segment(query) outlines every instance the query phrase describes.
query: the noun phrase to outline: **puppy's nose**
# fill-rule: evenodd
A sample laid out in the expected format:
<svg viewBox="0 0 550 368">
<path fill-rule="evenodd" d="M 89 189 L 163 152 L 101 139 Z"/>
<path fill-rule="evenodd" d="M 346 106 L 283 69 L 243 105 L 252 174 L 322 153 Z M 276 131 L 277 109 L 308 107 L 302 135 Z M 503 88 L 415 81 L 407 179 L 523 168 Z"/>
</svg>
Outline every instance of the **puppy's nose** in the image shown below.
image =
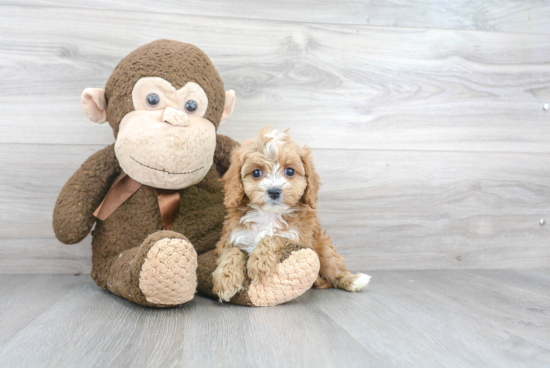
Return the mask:
<svg viewBox="0 0 550 368">
<path fill-rule="evenodd" d="M 267 192 L 270 198 L 271 198 L 274 200 L 278 199 L 279 198 L 281 193 L 281 189 L 277 188 L 272 188 L 267 191 Z"/>
<path fill-rule="evenodd" d="M 180 126 L 184 127 L 188 125 L 188 119 L 187 115 L 183 111 L 177 110 L 171 107 L 167 107 L 164 112 L 163 119 L 163 121 L 172 125 L 176 126 Z"/>
</svg>

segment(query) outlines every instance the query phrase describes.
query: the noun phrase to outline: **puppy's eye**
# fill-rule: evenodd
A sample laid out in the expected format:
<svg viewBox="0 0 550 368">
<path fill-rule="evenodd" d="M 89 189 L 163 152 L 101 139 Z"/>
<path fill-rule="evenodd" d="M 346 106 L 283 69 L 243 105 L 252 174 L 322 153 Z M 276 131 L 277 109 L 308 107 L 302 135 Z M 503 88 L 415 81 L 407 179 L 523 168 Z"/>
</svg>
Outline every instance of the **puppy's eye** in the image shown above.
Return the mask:
<svg viewBox="0 0 550 368">
<path fill-rule="evenodd" d="M 257 179 L 257 178 L 261 177 L 262 173 L 262 171 L 258 169 L 257 169 L 252 172 L 252 176 Z"/>
<path fill-rule="evenodd" d="M 288 177 L 293 177 L 295 174 L 295 170 L 291 168 L 286 168 L 285 173 Z"/>
<path fill-rule="evenodd" d="M 160 101 L 160 97 L 155 93 L 151 93 L 147 95 L 147 103 L 150 107 L 154 107 L 158 106 Z"/>
<path fill-rule="evenodd" d="M 185 104 L 185 109 L 188 113 L 192 113 L 196 111 L 198 106 L 197 102 L 193 100 L 188 100 Z"/>
</svg>

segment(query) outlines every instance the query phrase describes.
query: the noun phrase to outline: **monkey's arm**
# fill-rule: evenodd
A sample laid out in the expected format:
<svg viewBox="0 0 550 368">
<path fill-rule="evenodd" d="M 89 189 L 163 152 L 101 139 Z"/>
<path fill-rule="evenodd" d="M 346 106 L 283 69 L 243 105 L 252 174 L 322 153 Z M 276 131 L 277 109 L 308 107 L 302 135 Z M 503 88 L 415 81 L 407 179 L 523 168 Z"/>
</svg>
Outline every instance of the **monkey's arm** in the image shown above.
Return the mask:
<svg viewBox="0 0 550 368">
<path fill-rule="evenodd" d="M 114 152 L 114 145 L 111 145 L 91 155 L 66 183 L 58 197 L 53 214 L 53 226 L 56 237 L 62 242 L 66 244 L 78 243 L 88 235 L 95 222 L 94 212 L 105 196 L 116 177 L 120 174 L 121 170 Z"/>
<path fill-rule="evenodd" d="M 230 161 L 231 153 L 233 149 L 240 146 L 240 144 L 229 137 L 223 135 L 217 134 L 217 143 L 214 156 L 214 163 L 220 175 L 223 176 L 228 169 L 230 165 Z"/>
</svg>

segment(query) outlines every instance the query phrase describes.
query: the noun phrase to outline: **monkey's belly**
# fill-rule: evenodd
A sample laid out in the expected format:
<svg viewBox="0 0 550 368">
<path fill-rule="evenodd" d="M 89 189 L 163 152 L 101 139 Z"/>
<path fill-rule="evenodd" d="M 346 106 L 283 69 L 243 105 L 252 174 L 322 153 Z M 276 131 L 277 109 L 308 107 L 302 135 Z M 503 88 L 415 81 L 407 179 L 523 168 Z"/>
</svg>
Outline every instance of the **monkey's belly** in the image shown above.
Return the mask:
<svg viewBox="0 0 550 368">
<path fill-rule="evenodd" d="M 93 232 L 93 263 L 102 262 L 112 257 L 117 256 L 123 251 L 140 245 L 146 237 L 152 233 L 163 229 L 161 219 L 156 190 L 147 186 L 143 186 L 120 206 L 104 221 L 97 221 L 96 226 Z M 180 208 L 177 216 L 170 230 L 180 233 L 187 237 L 194 246 L 199 255 L 214 248 L 221 235 L 226 208 L 223 204 L 223 191 L 217 171 L 213 168 L 199 184 L 180 190 Z"/>
</svg>

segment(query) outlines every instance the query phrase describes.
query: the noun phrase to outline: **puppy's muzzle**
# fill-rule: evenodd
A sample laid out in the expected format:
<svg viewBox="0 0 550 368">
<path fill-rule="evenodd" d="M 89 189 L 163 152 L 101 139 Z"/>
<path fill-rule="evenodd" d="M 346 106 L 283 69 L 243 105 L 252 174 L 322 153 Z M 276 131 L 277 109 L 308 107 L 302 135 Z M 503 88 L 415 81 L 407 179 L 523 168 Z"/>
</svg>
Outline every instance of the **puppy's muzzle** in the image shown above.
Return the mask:
<svg viewBox="0 0 550 368">
<path fill-rule="evenodd" d="M 282 192 L 281 189 L 277 188 L 272 188 L 268 190 L 267 193 L 272 200 L 276 200 L 280 198 L 281 192 Z"/>
</svg>

